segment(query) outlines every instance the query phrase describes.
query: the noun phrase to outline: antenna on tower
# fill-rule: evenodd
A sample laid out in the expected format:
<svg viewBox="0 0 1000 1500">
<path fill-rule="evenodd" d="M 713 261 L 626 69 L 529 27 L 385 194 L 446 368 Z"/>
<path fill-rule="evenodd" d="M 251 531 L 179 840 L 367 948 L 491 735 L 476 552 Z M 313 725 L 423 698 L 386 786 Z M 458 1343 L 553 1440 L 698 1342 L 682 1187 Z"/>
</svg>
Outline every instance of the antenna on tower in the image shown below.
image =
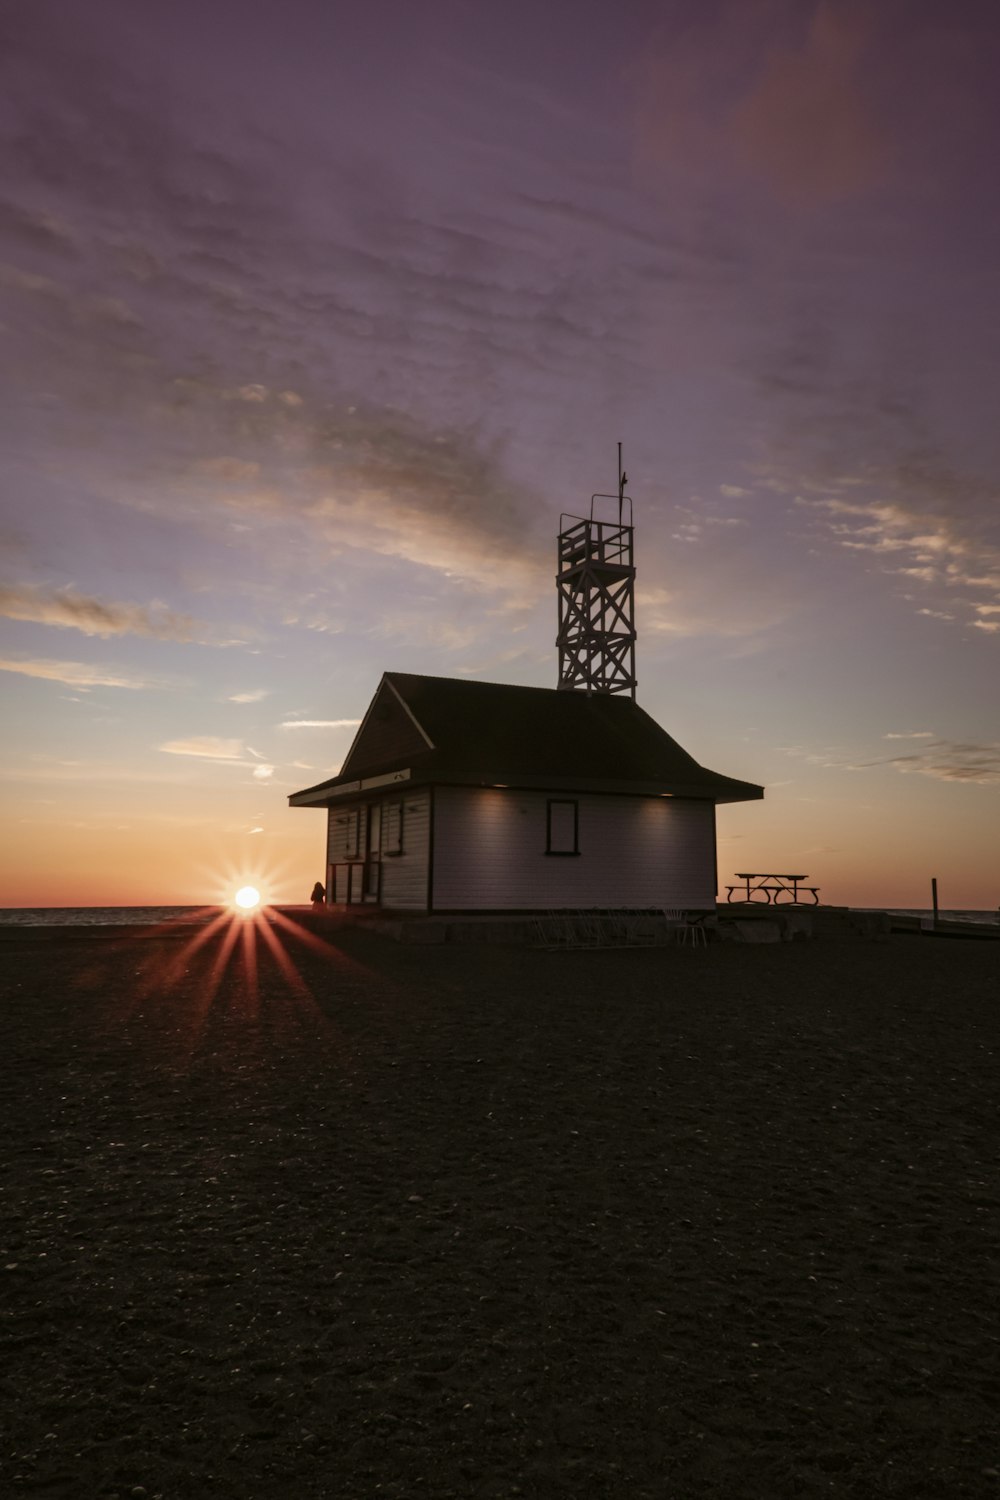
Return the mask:
<svg viewBox="0 0 1000 1500">
<path fill-rule="evenodd" d="M 622 465 L 622 443 L 619 441 L 617 445 L 618 451 L 618 520 L 620 526 L 622 522 L 624 490 L 627 483 L 627 475 L 624 471 Z"/>
</svg>

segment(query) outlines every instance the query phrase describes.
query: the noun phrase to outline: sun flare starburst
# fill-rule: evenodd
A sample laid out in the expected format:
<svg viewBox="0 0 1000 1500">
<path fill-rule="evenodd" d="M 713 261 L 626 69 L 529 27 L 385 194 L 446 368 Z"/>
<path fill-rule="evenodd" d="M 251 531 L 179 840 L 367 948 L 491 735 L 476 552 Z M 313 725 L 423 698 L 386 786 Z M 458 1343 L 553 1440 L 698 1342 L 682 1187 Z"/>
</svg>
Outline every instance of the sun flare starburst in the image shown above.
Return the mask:
<svg viewBox="0 0 1000 1500">
<path fill-rule="evenodd" d="M 237 907 L 245 911 L 250 911 L 256 908 L 260 903 L 260 893 L 256 888 L 250 885 L 246 885 L 237 890 L 234 897 L 234 902 Z"/>
</svg>

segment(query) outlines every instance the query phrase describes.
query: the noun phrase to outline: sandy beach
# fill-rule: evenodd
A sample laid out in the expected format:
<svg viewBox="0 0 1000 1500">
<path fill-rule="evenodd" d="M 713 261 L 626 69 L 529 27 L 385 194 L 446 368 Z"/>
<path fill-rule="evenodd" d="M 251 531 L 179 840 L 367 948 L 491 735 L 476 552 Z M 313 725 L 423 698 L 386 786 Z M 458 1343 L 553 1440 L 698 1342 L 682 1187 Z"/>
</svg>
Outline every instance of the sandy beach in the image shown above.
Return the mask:
<svg viewBox="0 0 1000 1500">
<path fill-rule="evenodd" d="M 0 1488 L 70 1497 L 330 1497 L 595 1497 L 976 1496 L 1000 1492 L 1000 1226 L 998 1078 L 1000 944 L 905 938 L 597 953 L 397 945 L 363 932 L 344 932 L 323 952 L 288 934 L 289 965 L 259 943 L 189 945 L 131 936 L 100 943 L 40 937 L 2 945 L 3 1132 L 0 1207 L 3 1334 Z"/>
</svg>

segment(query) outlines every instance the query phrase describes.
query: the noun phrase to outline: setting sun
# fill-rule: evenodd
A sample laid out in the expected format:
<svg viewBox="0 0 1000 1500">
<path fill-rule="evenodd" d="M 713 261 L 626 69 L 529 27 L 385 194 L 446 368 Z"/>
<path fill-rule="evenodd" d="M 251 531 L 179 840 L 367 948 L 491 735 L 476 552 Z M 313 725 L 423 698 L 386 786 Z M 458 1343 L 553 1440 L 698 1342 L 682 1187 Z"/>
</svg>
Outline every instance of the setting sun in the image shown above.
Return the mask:
<svg viewBox="0 0 1000 1500">
<path fill-rule="evenodd" d="M 236 905 L 245 910 L 250 910 L 256 907 L 260 902 L 260 895 L 257 889 L 249 885 L 241 888 L 236 892 L 234 899 Z"/>
</svg>

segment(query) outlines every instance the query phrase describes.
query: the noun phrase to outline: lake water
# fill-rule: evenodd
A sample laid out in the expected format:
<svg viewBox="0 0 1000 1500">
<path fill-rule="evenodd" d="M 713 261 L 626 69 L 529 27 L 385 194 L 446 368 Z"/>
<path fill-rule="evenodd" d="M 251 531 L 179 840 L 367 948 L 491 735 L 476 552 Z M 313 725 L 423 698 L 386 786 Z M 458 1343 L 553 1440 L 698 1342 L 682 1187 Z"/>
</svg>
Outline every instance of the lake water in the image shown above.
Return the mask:
<svg viewBox="0 0 1000 1500">
<path fill-rule="evenodd" d="M 134 907 L 0 908 L 0 925 L 29 926 L 55 925 L 62 926 L 139 925 L 144 926 L 182 921 L 210 921 L 222 908 L 211 907 L 147 906 Z"/>
</svg>

